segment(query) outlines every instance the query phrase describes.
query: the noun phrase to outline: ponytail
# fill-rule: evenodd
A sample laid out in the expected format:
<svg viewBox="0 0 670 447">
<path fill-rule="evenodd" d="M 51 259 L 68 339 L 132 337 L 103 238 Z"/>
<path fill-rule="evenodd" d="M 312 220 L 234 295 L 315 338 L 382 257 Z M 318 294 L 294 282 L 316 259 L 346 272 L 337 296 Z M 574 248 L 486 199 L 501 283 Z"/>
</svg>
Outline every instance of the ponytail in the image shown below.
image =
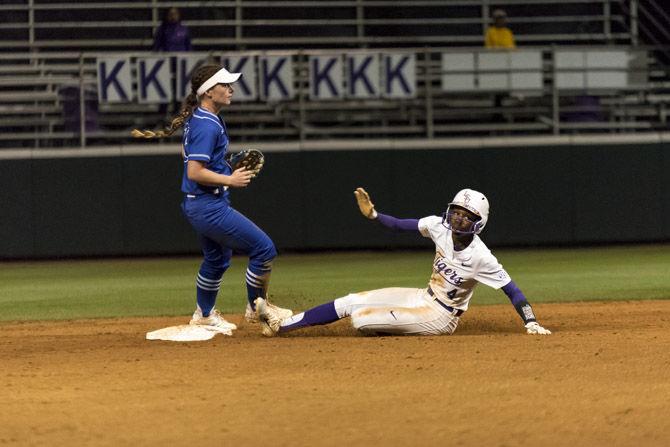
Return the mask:
<svg viewBox="0 0 670 447">
<path fill-rule="evenodd" d="M 177 130 L 183 126 L 185 121 L 191 116 L 198 104 L 198 98 L 196 92 L 200 86 L 217 72 L 222 67 L 212 64 L 203 65 L 196 69 L 191 79 L 191 92 L 183 101 L 179 114 L 172 119 L 169 125 L 162 130 L 156 130 L 158 131 L 133 129 L 130 134 L 136 138 L 144 138 L 148 139 L 155 138 L 162 138 L 170 136 Z"/>
<path fill-rule="evenodd" d="M 172 119 L 169 125 L 162 130 L 153 131 L 151 130 L 142 130 L 134 129 L 131 131 L 131 135 L 136 138 L 145 138 L 149 139 L 154 138 L 162 138 L 170 136 L 178 129 L 182 127 L 185 121 L 190 117 L 198 103 L 197 97 L 194 93 L 190 93 L 185 99 L 181 107 L 180 113 Z"/>
</svg>

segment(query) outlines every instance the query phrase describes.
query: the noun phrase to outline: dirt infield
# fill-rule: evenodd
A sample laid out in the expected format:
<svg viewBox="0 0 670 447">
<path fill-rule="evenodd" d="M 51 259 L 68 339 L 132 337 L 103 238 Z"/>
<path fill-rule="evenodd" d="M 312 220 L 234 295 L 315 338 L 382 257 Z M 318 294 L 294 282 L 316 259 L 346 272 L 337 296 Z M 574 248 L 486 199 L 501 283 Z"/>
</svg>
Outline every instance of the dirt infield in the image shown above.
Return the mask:
<svg viewBox="0 0 670 447">
<path fill-rule="evenodd" d="M 473 307 L 462 319 L 457 335 L 438 337 L 365 337 L 356 335 L 345 321 L 272 339 L 261 338 L 255 325 L 243 324 L 233 337 L 219 336 L 208 342 L 180 343 L 144 340 L 145 332 L 187 321 L 181 318 L 15 323 L 1 323 L 0 445 L 101 445 L 352 446 L 376 444 L 380 446 L 504 446 L 527 445 L 556 446 L 667 446 L 670 441 L 670 372 L 670 301 L 535 305 L 540 321 L 555 332 L 547 337 L 525 335 L 511 305 Z M 239 324 L 241 315 L 229 318 Z"/>
</svg>

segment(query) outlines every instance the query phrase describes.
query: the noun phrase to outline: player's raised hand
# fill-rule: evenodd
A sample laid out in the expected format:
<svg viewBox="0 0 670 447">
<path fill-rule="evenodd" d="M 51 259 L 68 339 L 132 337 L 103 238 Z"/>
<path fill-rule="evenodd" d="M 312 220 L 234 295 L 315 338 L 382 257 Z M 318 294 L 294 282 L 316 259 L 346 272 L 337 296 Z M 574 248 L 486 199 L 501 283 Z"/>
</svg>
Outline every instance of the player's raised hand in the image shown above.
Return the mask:
<svg viewBox="0 0 670 447">
<path fill-rule="evenodd" d="M 536 322 L 530 322 L 525 325 L 526 330 L 527 328 L 527 333 L 533 335 L 550 335 L 551 331 L 548 330 L 541 326 Z"/>
<path fill-rule="evenodd" d="M 228 187 L 240 188 L 245 187 L 250 183 L 251 179 L 254 175 L 254 172 L 246 169 L 245 166 L 235 170 L 228 178 Z"/>
<path fill-rule="evenodd" d="M 377 213 L 371 200 L 368 193 L 362 188 L 358 187 L 354 192 L 360 211 L 363 215 L 369 219 L 376 219 Z"/>
</svg>

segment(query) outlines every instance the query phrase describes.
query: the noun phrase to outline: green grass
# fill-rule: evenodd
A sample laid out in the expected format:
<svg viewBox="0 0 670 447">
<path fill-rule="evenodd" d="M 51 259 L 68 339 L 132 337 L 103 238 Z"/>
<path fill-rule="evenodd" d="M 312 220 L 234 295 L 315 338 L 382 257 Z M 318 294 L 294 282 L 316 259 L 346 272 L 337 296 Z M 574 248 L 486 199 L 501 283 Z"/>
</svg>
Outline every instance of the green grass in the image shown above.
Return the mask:
<svg viewBox="0 0 670 447">
<path fill-rule="evenodd" d="M 157 315 L 188 315 L 195 306 L 194 281 L 200 258 L 162 258 L 82 261 L 19 262 L 0 263 L 0 320 L 68 319 Z M 566 249 L 496 250 L 495 254 L 532 303 L 603 300 L 670 299 L 670 245 L 642 245 L 621 247 Z M 393 286 L 408 287 L 424 287 L 429 279 L 433 254 L 427 251 L 360 252 L 280 255 L 275 263 L 270 294 L 275 302 L 297 309 L 304 309 L 352 292 Z M 218 306 L 225 312 L 242 312 L 246 301 L 246 290 L 244 284 L 246 258 L 236 257 L 224 280 Z M 480 285 L 475 292 L 472 305 L 508 302 L 503 293 Z"/>
</svg>

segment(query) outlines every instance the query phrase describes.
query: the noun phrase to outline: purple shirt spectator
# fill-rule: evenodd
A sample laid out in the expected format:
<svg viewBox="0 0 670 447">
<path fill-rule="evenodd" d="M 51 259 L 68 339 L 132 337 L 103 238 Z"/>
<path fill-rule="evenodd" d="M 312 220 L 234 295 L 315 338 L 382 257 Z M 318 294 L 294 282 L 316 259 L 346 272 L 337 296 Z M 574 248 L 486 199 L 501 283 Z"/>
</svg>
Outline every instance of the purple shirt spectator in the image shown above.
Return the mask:
<svg viewBox="0 0 670 447">
<path fill-rule="evenodd" d="M 189 30 L 187 26 L 183 25 L 180 21 L 180 14 L 177 8 L 172 7 L 167 12 L 166 17 L 162 24 L 158 28 L 154 37 L 153 51 L 162 51 L 171 52 L 188 51 L 192 50 Z"/>
</svg>

